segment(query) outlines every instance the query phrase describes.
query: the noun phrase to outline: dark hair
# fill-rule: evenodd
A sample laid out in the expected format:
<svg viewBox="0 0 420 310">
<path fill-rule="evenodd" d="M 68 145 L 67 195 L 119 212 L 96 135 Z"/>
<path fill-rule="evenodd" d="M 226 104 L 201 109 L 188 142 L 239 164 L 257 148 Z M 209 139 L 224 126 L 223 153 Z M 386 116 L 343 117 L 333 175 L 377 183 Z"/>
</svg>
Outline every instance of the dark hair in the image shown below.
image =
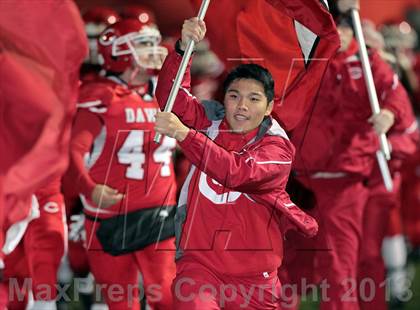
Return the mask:
<svg viewBox="0 0 420 310">
<path fill-rule="evenodd" d="M 255 64 L 242 64 L 232 70 L 227 76 L 223 83 L 223 90 L 225 94 L 232 82 L 238 79 L 251 79 L 255 80 L 259 82 L 263 85 L 265 95 L 270 103 L 274 98 L 274 81 L 270 72 L 265 68 L 259 65 Z"/>
<path fill-rule="evenodd" d="M 331 14 L 335 21 L 337 19 L 340 14 L 337 4 L 337 0 L 328 0 L 328 5 L 330 14 Z"/>
<path fill-rule="evenodd" d="M 335 21 L 337 27 L 339 26 L 351 28 L 354 32 L 354 27 L 352 19 L 350 15 L 348 14 L 344 14 L 337 17 L 337 19 Z"/>
</svg>

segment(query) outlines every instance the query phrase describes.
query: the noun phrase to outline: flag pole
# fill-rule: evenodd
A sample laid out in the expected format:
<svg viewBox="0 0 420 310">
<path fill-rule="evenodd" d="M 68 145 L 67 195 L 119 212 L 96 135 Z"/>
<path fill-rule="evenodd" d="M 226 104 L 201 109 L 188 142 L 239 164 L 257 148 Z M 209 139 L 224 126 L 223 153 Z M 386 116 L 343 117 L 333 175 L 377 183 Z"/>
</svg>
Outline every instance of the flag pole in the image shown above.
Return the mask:
<svg viewBox="0 0 420 310">
<path fill-rule="evenodd" d="M 372 73 L 364 37 L 363 34 L 359 11 L 353 8 L 350 11 L 355 31 L 356 38 L 359 46 L 359 53 L 361 60 L 366 85 L 368 92 L 371 108 L 374 115 L 380 113 L 380 108 Z M 386 135 L 384 133 L 378 135 L 380 145 L 380 149 L 376 154 L 377 159 L 385 187 L 390 192 L 392 191 L 393 187 L 392 179 L 387 162 L 390 158 L 390 150 Z"/>
<path fill-rule="evenodd" d="M 169 95 L 165 107 L 164 112 L 171 112 L 177 95 L 183 78 L 188 64 L 192 54 L 195 44 L 194 40 L 189 40 L 187 47 L 184 52 L 184 53 L 179 69 L 177 73 Z M 197 17 L 200 20 L 204 20 L 204 18 L 211 0 L 203 0 Z M 154 138 L 154 142 L 159 143 L 161 138 L 161 133 L 156 133 Z"/>
</svg>

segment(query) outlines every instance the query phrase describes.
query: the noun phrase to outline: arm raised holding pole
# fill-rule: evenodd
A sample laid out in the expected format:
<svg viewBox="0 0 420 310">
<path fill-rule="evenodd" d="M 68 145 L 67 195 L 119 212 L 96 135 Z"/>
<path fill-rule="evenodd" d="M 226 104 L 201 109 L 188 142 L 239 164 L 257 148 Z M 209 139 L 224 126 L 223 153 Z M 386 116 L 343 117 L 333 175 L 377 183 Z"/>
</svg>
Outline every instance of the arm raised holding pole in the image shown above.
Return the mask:
<svg viewBox="0 0 420 310">
<path fill-rule="evenodd" d="M 359 47 L 359 53 L 361 61 L 370 103 L 373 115 L 369 120 L 373 125 L 378 135 L 380 146 L 380 150 L 377 151 L 376 156 L 381 172 L 384 184 L 388 191 L 392 191 L 392 180 L 387 161 L 391 158 L 389 145 L 385 134 L 392 125 L 394 121 L 393 113 L 385 109 L 381 109 L 379 103 L 367 50 L 364 37 L 359 13 L 360 7 L 359 0 L 342 0 L 337 3 L 341 13 L 350 12 L 356 37 Z"/>
<path fill-rule="evenodd" d="M 185 47 L 185 42 L 184 37 L 180 46 L 184 51 L 183 58 L 176 76 L 171 90 L 165 107 L 164 112 L 171 112 L 184 75 L 189 61 L 191 57 L 195 44 L 195 42 L 200 40 L 200 34 L 192 34 L 186 46 Z M 197 17 L 200 21 L 204 20 L 205 15 L 208 7 L 210 3 L 210 0 L 203 0 L 202 4 Z M 155 134 L 154 141 L 157 143 L 159 143 L 161 136 L 160 132 Z M 184 24 L 185 27 L 189 26 Z"/>
</svg>

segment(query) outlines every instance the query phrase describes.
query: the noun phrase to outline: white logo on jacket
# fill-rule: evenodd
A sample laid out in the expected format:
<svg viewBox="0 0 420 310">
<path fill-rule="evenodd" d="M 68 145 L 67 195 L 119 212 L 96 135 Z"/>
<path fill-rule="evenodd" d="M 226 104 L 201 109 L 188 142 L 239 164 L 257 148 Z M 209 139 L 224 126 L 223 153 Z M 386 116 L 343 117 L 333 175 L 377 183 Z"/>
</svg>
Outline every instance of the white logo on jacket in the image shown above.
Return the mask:
<svg viewBox="0 0 420 310">
<path fill-rule="evenodd" d="M 207 175 L 203 172 L 200 173 L 199 185 L 199 189 L 201 194 L 202 194 L 208 199 L 215 204 L 224 204 L 231 203 L 235 201 L 239 198 L 242 193 L 240 192 L 231 191 L 225 192 L 218 194 L 209 184 L 207 180 L 211 180 L 213 184 L 218 185 L 216 186 L 221 187 L 223 186 L 216 181 L 212 179 L 207 177 Z"/>
<path fill-rule="evenodd" d="M 48 212 L 49 213 L 56 213 L 60 211 L 60 207 L 59 207 L 58 203 L 54 202 L 47 202 L 43 207 L 44 211 Z"/>
<path fill-rule="evenodd" d="M 362 78 L 363 74 L 362 68 L 360 67 L 350 67 L 349 70 L 350 77 L 354 80 L 358 80 L 358 79 Z"/>
</svg>

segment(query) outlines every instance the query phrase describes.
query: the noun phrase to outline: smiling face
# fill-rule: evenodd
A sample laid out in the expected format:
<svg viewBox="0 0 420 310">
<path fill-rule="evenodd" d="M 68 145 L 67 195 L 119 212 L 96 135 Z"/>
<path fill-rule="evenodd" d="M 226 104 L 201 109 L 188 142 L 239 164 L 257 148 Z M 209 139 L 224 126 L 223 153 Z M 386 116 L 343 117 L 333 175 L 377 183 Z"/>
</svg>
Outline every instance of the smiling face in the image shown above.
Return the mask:
<svg viewBox="0 0 420 310">
<path fill-rule="evenodd" d="M 247 133 L 258 127 L 266 116 L 267 116 L 271 113 L 273 106 L 273 101 L 269 102 L 265 94 L 263 84 L 253 79 L 242 78 L 235 80 L 231 83 L 226 91 L 224 101 L 227 122 L 234 132 Z"/>
</svg>

